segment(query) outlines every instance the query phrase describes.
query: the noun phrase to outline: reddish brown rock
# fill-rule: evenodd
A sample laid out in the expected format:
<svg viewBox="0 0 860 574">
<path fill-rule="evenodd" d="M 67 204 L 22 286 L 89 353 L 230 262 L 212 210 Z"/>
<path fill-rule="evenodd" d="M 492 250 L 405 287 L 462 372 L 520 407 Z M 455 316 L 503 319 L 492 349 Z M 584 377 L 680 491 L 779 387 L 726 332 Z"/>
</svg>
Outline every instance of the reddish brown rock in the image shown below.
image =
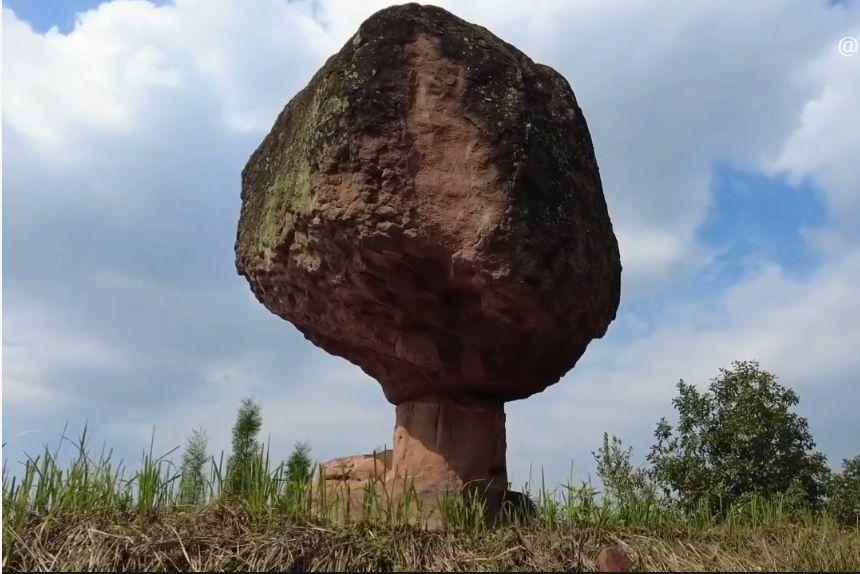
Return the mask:
<svg viewBox="0 0 860 574">
<path fill-rule="evenodd" d="M 588 130 L 568 82 L 551 68 L 536 63 L 483 28 L 464 21 L 437 7 L 410 4 L 383 9 L 364 22 L 358 31 L 288 104 L 243 171 L 242 209 L 236 246 L 237 267 L 264 306 L 291 322 L 313 343 L 360 366 L 380 383 L 388 400 L 399 407 L 394 472 L 412 468 L 412 476 L 430 485 L 504 479 L 504 401 L 526 398 L 554 383 L 575 364 L 591 340 L 604 334 L 618 307 L 621 266 Z M 454 408 L 462 420 L 444 418 Z M 428 422 L 435 411 L 442 422 Z"/>
<path fill-rule="evenodd" d="M 603 548 L 599 554 L 598 559 L 598 570 L 601 572 L 628 572 L 632 566 L 632 561 L 628 554 L 621 545 L 616 545 Z"/>
<path fill-rule="evenodd" d="M 489 490 L 501 491 L 507 488 L 505 420 L 502 402 L 463 398 L 453 399 L 448 397 L 408 401 L 397 405 L 392 472 L 389 479 L 397 489 L 407 485 L 414 488 L 420 498 L 432 500 L 438 492 L 448 489 L 460 489 L 468 485 L 482 492 Z"/>
<path fill-rule="evenodd" d="M 353 518 L 361 518 L 359 510 L 369 488 L 381 493 L 382 489 L 391 490 L 387 484 L 392 464 L 392 450 L 386 450 L 381 452 L 343 457 L 331 460 L 320 465 L 319 470 L 324 480 L 320 481 L 319 476 L 315 476 L 311 486 L 314 498 L 322 505 L 321 486 L 325 486 L 327 495 L 326 504 L 333 504 L 336 508 L 331 509 L 337 512 L 343 512 L 348 503 Z"/>
<path fill-rule="evenodd" d="M 392 450 L 385 451 L 368 454 L 349 456 L 331 460 L 321 465 L 321 472 L 326 481 L 333 481 L 341 483 L 349 483 L 357 489 L 362 488 L 367 482 L 379 479 L 384 480 L 392 464 Z"/>
</svg>

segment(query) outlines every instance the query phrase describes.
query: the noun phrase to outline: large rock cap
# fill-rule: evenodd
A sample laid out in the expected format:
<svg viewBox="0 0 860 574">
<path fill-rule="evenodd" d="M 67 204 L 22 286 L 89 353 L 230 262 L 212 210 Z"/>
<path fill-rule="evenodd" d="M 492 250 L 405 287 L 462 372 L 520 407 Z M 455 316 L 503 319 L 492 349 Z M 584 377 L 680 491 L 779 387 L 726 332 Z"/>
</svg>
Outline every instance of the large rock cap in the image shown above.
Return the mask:
<svg viewBox="0 0 860 574">
<path fill-rule="evenodd" d="M 439 8 L 408 3 L 376 12 L 287 105 L 243 171 L 242 209 L 236 246 L 237 267 L 264 306 L 291 322 L 315 344 L 358 365 L 381 383 L 388 399 L 395 404 L 425 396 L 471 395 L 502 401 L 527 397 L 555 382 L 574 365 L 592 339 L 603 335 L 617 312 L 621 266 L 587 126 L 568 82 L 551 68 L 536 63 L 483 28 L 464 21 Z"/>
</svg>

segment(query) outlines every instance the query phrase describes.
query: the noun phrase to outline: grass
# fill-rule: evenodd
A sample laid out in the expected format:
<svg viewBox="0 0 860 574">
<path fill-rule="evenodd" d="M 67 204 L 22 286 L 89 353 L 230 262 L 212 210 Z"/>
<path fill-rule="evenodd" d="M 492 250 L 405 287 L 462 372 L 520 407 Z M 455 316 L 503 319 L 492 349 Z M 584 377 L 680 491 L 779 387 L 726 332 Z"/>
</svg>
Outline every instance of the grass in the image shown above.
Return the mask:
<svg viewBox="0 0 860 574">
<path fill-rule="evenodd" d="M 291 481 L 283 464 L 273 465 L 264 447 L 244 474 L 239 496 L 223 491 L 227 472 L 223 457 L 210 460 L 206 500 L 197 505 L 182 502 L 179 469 L 170 458 L 175 451 L 156 456 L 150 444 L 132 473 L 104 447 L 92 454 L 85 431 L 76 441 L 63 437 L 58 446 L 26 460 L 19 476 L 3 475 L 3 571 L 63 570 L 594 570 L 599 549 L 608 543 L 626 546 L 638 570 L 860 570 L 860 528 L 841 526 L 828 515 L 797 507 L 781 496 L 765 500 L 753 497 L 717 516 L 703 508 L 690 512 L 656 497 L 635 496 L 619 500 L 607 499 L 587 482 L 550 487 L 542 480 L 533 493 L 530 484 L 524 489 L 533 503 L 529 513 L 509 504 L 496 524 L 488 520 L 486 504 L 478 492 L 438 500 L 441 513 L 432 530 L 414 490 L 395 500 L 379 483 L 355 494 L 327 485 L 319 472 L 313 481 Z M 68 465 L 61 465 L 61 445 L 71 445 L 74 452 Z"/>
</svg>

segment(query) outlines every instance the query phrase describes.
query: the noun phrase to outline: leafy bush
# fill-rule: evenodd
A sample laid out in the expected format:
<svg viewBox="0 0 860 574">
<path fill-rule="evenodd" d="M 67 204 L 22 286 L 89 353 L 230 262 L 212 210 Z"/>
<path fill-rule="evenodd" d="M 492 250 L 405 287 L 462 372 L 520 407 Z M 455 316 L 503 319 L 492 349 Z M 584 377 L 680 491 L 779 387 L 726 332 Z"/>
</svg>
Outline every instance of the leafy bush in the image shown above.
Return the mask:
<svg viewBox="0 0 860 574">
<path fill-rule="evenodd" d="M 204 467 L 209 459 L 207 452 L 208 438 L 204 429 L 200 428 L 193 431 L 187 442 L 185 451 L 183 453 L 180 470 L 181 472 L 179 492 L 180 504 L 201 504 L 206 497 L 206 491 L 208 483 L 204 475 Z"/>
<path fill-rule="evenodd" d="M 604 486 L 604 495 L 615 501 L 622 501 L 636 497 L 654 494 L 654 487 L 646 471 L 634 465 L 631 461 L 632 447 L 625 448 L 621 440 L 604 432 L 601 446 L 596 453 L 592 452 L 597 465 L 597 473 Z"/>
<path fill-rule="evenodd" d="M 242 498 L 246 496 L 255 478 L 256 470 L 255 466 L 259 466 L 259 460 L 262 455 L 262 447 L 257 439 L 262 423 L 260 406 L 249 398 L 244 398 L 240 406 L 232 432 L 232 452 L 227 464 L 227 475 L 225 490 L 227 494 Z"/>
<path fill-rule="evenodd" d="M 309 483 L 311 478 L 313 462 L 310 457 L 310 445 L 306 442 L 295 443 L 294 449 L 287 461 L 286 472 L 287 480 L 290 485 L 305 485 Z"/>
<path fill-rule="evenodd" d="M 678 426 L 672 427 L 664 418 L 659 421 L 655 433 L 657 441 L 648 456 L 654 478 L 663 488 L 667 496 L 675 496 L 689 509 L 705 504 L 713 511 L 721 511 L 751 495 L 768 497 L 776 494 L 787 495 L 798 503 L 818 507 L 822 501 L 829 474 L 824 455 L 814 451 L 815 445 L 806 419 L 791 411 L 799 399 L 795 392 L 778 384 L 774 375 L 760 368 L 757 362 L 733 362 L 731 369 L 721 369 L 719 376 L 712 380 L 708 390 L 703 392 L 681 381 L 678 386 L 678 396 L 672 401 L 679 414 Z"/>
<path fill-rule="evenodd" d="M 830 498 L 828 502 L 828 510 L 841 522 L 847 525 L 860 526 L 860 454 L 850 459 L 843 459 L 842 472 L 834 474 L 831 480 L 830 491 Z"/>
<path fill-rule="evenodd" d="M 295 444 L 294 449 L 287 461 L 284 471 L 285 483 L 285 495 L 283 501 L 289 514 L 296 515 L 301 514 L 309 502 L 310 489 L 313 471 L 313 462 L 310 456 L 310 444 L 301 442 Z"/>
</svg>

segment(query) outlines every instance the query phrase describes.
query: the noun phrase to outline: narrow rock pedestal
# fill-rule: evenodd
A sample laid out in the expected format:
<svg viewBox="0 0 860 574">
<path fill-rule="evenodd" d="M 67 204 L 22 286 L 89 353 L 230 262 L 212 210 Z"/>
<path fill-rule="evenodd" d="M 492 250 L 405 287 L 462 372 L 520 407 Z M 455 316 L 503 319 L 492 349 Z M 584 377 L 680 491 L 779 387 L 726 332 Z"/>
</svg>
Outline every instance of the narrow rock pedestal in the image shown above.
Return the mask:
<svg viewBox="0 0 860 574">
<path fill-rule="evenodd" d="M 393 450 L 339 458 L 323 463 L 321 470 L 334 500 L 349 498 L 353 516 L 359 517 L 369 487 L 383 499 L 398 502 L 405 496 L 410 499 L 409 506 L 417 502 L 425 516 L 439 522 L 440 505 L 467 492 L 478 494 L 486 503 L 487 519 L 493 519 L 507 494 L 505 415 L 503 402 L 462 397 L 436 397 L 408 401 L 397 405 Z"/>
<path fill-rule="evenodd" d="M 390 478 L 394 492 L 414 488 L 423 505 L 435 505 L 439 496 L 445 493 L 456 495 L 465 489 L 474 489 L 496 504 L 507 487 L 505 419 L 503 402 L 459 397 L 455 398 L 425 398 L 402 403 L 396 406 L 396 422 L 394 434 L 394 448 Z"/>
</svg>

